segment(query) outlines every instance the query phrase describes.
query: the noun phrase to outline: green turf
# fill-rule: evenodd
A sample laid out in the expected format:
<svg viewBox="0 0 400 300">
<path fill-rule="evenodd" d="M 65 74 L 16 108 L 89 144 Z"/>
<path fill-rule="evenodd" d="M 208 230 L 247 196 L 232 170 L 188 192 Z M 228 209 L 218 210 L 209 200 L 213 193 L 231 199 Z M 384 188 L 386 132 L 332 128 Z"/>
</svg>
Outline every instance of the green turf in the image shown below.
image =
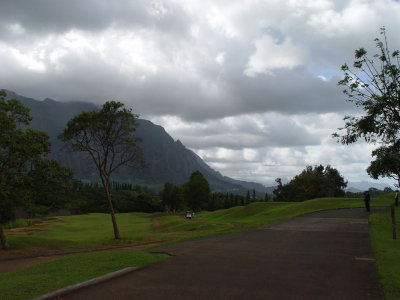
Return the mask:
<svg viewBox="0 0 400 300">
<path fill-rule="evenodd" d="M 97 213 L 95 214 L 79 215 L 62 217 L 58 217 L 54 223 L 49 224 L 47 230 L 40 231 L 25 235 L 11 235 L 8 237 L 9 243 L 13 248 L 40 247 L 50 247 L 73 248 L 83 244 L 101 244 L 116 243 L 113 237 L 113 230 L 109 214 L 103 214 Z M 152 233 L 152 221 L 149 214 L 139 213 L 124 213 L 116 216 L 121 236 L 131 239 L 139 239 L 144 235 L 148 235 Z M 124 240 L 118 242 L 124 242 Z"/>
<path fill-rule="evenodd" d="M 118 251 L 107 251 L 78 254 L 57 259 L 52 261 L 46 262 L 23 269 L 2 274 L 0 274 L 0 300 L 10 300 L 27 299 L 38 296 L 71 285 L 81 282 L 109 273 L 129 267 L 141 267 L 154 262 L 167 258 L 168 256 L 164 254 L 151 254 L 141 251 L 120 250 Z"/>
<path fill-rule="evenodd" d="M 198 218 L 202 218 L 209 221 L 230 222 L 240 223 L 244 226 L 235 227 L 235 230 L 244 230 L 257 227 L 277 221 L 289 218 L 311 212 L 320 210 L 341 208 L 360 207 L 364 206 L 363 199 L 355 198 L 320 198 L 307 201 L 294 203 L 292 202 L 288 203 L 264 202 L 253 203 L 247 206 L 236 207 L 224 210 L 220 210 L 213 212 L 203 212 L 197 215 Z M 387 206 L 391 204 L 391 199 L 383 197 L 381 198 L 372 199 L 372 206 Z"/>
<path fill-rule="evenodd" d="M 375 254 L 377 260 L 377 264 L 382 286 L 385 294 L 385 299 L 389 300 L 400 299 L 400 207 L 396 207 L 395 212 L 397 234 L 397 238 L 395 241 L 392 237 L 391 212 L 389 208 L 371 215 L 370 220 L 370 229 L 371 237 Z"/>
</svg>

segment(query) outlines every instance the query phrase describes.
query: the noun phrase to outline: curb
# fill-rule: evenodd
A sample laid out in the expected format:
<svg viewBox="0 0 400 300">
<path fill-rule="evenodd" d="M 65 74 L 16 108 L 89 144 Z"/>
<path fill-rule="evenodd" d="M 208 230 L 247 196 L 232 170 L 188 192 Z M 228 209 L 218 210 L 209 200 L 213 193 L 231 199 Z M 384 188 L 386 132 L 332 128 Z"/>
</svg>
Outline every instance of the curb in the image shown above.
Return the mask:
<svg viewBox="0 0 400 300">
<path fill-rule="evenodd" d="M 117 277 L 121 276 L 139 269 L 138 267 L 129 267 L 123 269 L 94 278 L 74 285 L 68 286 L 64 288 L 45 294 L 35 298 L 30 299 L 33 300 L 45 300 L 53 298 L 67 294 L 82 288 L 97 284 L 111 279 Z"/>
</svg>

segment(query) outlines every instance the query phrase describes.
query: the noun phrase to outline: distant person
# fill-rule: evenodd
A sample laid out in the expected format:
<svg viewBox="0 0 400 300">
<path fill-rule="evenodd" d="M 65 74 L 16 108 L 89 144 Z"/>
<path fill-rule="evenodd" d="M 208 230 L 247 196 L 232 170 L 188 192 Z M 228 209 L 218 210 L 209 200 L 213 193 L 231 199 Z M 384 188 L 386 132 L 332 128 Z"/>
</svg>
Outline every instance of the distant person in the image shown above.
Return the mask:
<svg viewBox="0 0 400 300">
<path fill-rule="evenodd" d="M 364 199 L 366 211 L 369 212 L 370 210 L 370 198 L 369 191 L 365 191 L 364 194 Z"/>
<path fill-rule="evenodd" d="M 398 206 L 398 196 L 399 190 L 395 190 L 395 206 Z"/>
</svg>

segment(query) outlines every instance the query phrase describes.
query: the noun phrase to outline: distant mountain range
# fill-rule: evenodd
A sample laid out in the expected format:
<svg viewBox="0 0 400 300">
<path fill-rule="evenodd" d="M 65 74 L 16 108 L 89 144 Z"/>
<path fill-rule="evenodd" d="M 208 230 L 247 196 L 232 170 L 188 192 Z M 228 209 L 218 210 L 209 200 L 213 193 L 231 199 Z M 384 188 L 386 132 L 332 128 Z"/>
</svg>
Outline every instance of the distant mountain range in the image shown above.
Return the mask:
<svg viewBox="0 0 400 300">
<path fill-rule="evenodd" d="M 208 179 L 212 191 L 217 191 L 228 193 L 244 194 L 255 189 L 258 197 L 264 197 L 266 192 L 272 195 L 273 187 L 266 187 L 258 183 L 241 181 L 224 176 L 210 167 L 198 156 L 192 151 L 188 149 L 179 141 L 174 141 L 164 128 L 146 120 L 140 119 L 136 134 L 144 140 L 140 143 L 148 167 L 142 171 L 126 168 L 121 168 L 113 175 L 113 180 L 148 186 L 154 190 L 161 190 L 165 182 L 170 182 L 176 184 L 182 184 L 188 180 L 192 172 L 198 170 Z M 63 151 L 63 143 L 56 138 L 72 117 L 81 112 L 97 109 L 96 105 L 84 102 L 60 102 L 50 99 L 40 101 L 19 95 L 11 91 L 7 91 L 7 99 L 14 98 L 19 100 L 26 106 L 30 108 L 33 119 L 30 125 L 32 128 L 44 131 L 49 135 L 52 146 L 52 151 L 50 158 L 58 160 L 62 165 L 70 167 L 74 172 L 76 178 L 91 180 L 97 180 L 97 174 L 89 162 L 81 154 Z"/>
<path fill-rule="evenodd" d="M 380 190 L 384 190 L 387 186 L 388 187 L 394 190 L 396 189 L 391 185 L 377 182 L 376 182 L 361 181 L 359 182 L 350 182 L 348 183 L 348 187 L 344 190 L 355 193 L 365 191 L 372 187 Z"/>
</svg>

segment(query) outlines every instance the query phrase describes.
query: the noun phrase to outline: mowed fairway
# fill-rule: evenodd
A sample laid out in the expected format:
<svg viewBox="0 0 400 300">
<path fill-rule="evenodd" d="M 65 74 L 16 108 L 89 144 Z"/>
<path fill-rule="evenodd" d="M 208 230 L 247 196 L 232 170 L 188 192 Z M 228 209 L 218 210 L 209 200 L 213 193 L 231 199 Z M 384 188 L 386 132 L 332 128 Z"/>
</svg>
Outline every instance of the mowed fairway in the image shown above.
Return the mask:
<svg viewBox="0 0 400 300">
<path fill-rule="evenodd" d="M 106 246 L 117 245 L 120 243 L 126 243 L 125 239 L 117 242 L 113 239 L 113 232 L 109 215 L 105 214 L 88 214 L 86 215 L 81 215 L 52 218 L 52 222 L 50 222 L 39 230 L 33 233 L 25 234 L 15 234 L 11 231 L 8 236 L 10 245 L 13 249 L 7 253 L 0 253 L 3 255 L 8 255 L 14 251 L 25 248 L 35 248 L 30 250 L 36 253 L 42 251 L 46 253 L 51 252 L 62 252 L 75 250 L 82 251 L 86 247 L 91 248 L 103 248 Z M 123 237 L 130 239 L 135 239 L 139 240 L 144 235 L 148 235 L 152 233 L 152 219 L 148 214 L 134 213 L 128 214 L 117 214 L 117 220 Z"/>
<path fill-rule="evenodd" d="M 212 222 L 198 219 L 189 221 L 178 215 L 151 214 L 139 213 L 116 214 L 118 224 L 122 238 L 118 240 L 114 239 L 110 216 L 106 214 L 95 213 L 86 215 L 66 216 L 53 218 L 39 229 L 33 232 L 28 230 L 24 235 L 24 229 L 17 228 L 6 232 L 12 249 L 8 251 L 0 251 L 0 258 L 24 255 L 32 255 L 55 254 L 68 252 L 80 252 L 90 250 L 116 248 L 163 243 L 212 233 L 216 233 L 232 229 L 234 225 L 224 222 Z"/>
<path fill-rule="evenodd" d="M 72 284 L 120 269 L 132 266 L 142 266 L 166 258 L 166 256 L 153 256 L 141 251 L 121 250 L 92 252 L 96 250 L 147 247 L 188 239 L 256 228 L 277 221 L 319 210 L 347 207 L 359 207 L 363 205 L 362 199 L 330 198 L 325 198 L 296 203 L 256 203 L 213 212 L 203 212 L 196 214 L 195 220 L 187 220 L 180 215 L 175 215 L 134 213 L 118 214 L 117 219 L 122 238 L 121 240 L 114 240 L 110 218 L 108 214 L 93 214 L 63 217 L 58 217 L 38 231 L 28 234 L 8 235 L 12 249 L 8 251 L 0 251 L 0 259 L 4 260 L 13 256 L 46 255 L 61 253 L 88 252 L 93 253 L 77 254 L 73 255 L 8 273 L 0 274 L 0 299 L 24 299 L 36 296 Z M 391 195 L 374 199 L 372 204 L 376 206 L 389 206 L 392 202 Z M 17 291 L 23 290 L 23 294 L 19 295 Z M 51 278 L 60 278 L 55 281 Z M 380 266 L 379 271 L 384 271 Z"/>
</svg>

